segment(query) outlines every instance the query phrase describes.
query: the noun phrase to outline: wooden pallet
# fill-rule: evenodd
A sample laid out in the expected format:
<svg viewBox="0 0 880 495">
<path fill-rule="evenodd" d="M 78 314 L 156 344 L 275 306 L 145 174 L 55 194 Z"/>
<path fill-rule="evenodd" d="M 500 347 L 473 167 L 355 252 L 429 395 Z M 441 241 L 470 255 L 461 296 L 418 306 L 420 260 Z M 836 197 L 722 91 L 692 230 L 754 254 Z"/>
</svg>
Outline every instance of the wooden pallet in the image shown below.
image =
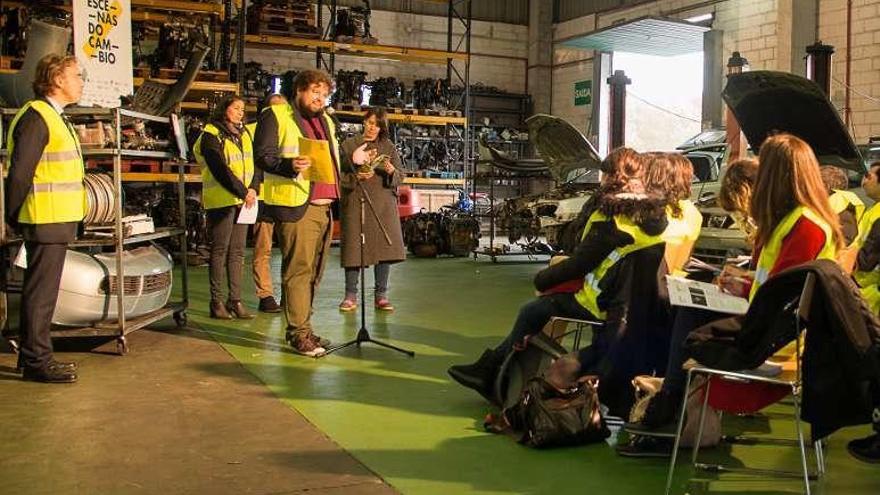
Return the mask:
<svg viewBox="0 0 880 495">
<path fill-rule="evenodd" d="M 299 24 L 294 24 L 290 25 L 284 24 L 271 24 L 260 22 L 251 26 L 249 30 L 250 34 L 269 36 L 289 36 L 303 38 L 319 38 L 319 34 L 316 27 Z"/>
<path fill-rule="evenodd" d="M 183 169 L 184 174 L 200 174 L 201 172 L 200 165 L 196 163 L 179 163 L 167 162 L 162 165 L 162 173 L 171 173 L 175 174 L 179 173 L 181 166 Z"/>
<path fill-rule="evenodd" d="M 162 165 L 160 161 L 154 160 L 127 160 L 125 159 L 121 161 L 121 173 L 160 173 L 162 169 Z M 113 160 L 99 160 L 91 159 L 86 162 L 87 168 L 105 170 L 109 172 L 113 171 Z"/>
</svg>

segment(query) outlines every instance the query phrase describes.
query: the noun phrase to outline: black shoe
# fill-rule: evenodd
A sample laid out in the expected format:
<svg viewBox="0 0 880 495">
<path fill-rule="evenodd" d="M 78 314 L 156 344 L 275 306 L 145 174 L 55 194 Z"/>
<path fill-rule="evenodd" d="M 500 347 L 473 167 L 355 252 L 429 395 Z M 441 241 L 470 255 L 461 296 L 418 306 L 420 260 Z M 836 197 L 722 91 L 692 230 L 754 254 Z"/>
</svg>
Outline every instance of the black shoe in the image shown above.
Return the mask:
<svg viewBox="0 0 880 495">
<path fill-rule="evenodd" d="M 494 384 L 502 359 L 499 354 L 493 350 L 487 349 L 475 363 L 468 365 L 455 365 L 450 367 L 447 372 L 455 381 L 464 386 L 472 389 L 476 391 L 482 396 L 492 403 L 496 402 L 493 392 Z"/>
<path fill-rule="evenodd" d="M 861 461 L 869 463 L 880 463 L 880 432 L 865 438 L 850 441 L 847 446 L 847 450 L 852 456 Z"/>
<path fill-rule="evenodd" d="M 618 445 L 616 450 L 619 455 L 626 457 L 637 457 L 641 458 L 650 457 L 670 457 L 672 453 L 672 449 L 674 445 L 674 440 L 672 439 L 653 436 L 633 436 L 629 443 Z"/>
<path fill-rule="evenodd" d="M 49 362 L 49 367 L 54 367 L 62 371 L 69 372 L 77 372 L 77 364 L 74 362 L 65 362 L 55 361 L 54 359 Z"/>
<path fill-rule="evenodd" d="M 282 309 L 276 301 L 274 297 L 270 295 L 266 297 L 260 298 L 258 309 L 259 311 L 267 313 L 278 313 L 282 311 Z"/>
<path fill-rule="evenodd" d="M 241 319 L 253 319 L 256 315 L 250 313 L 241 301 L 231 301 L 231 300 L 226 303 L 226 308 L 230 315 L 236 318 Z"/>
<path fill-rule="evenodd" d="M 23 372 L 23 380 L 49 383 L 71 383 L 76 382 L 77 376 L 75 372 L 63 370 L 57 363 L 50 363 L 47 367 L 43 369 L 25 368 Z"/>
</svg>

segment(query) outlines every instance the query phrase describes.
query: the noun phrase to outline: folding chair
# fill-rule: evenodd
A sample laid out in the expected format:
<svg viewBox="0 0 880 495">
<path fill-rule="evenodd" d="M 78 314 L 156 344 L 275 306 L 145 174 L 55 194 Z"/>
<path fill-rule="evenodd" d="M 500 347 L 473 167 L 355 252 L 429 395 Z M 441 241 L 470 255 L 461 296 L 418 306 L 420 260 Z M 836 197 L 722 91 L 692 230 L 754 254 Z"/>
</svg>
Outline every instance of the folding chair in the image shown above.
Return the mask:
<svg viewBox="0 0 880 495">
<path fill-rule="evenodd" d="M 804 435 L 801 423 L 802 378 L 801 373 L 801 345 L 802 333 L 806 330 L 810 305 L 815 285 L 815 276 L 810 272 L 807 276 L 800 296 L 786 305 L 782 311 L 793 311 L 797 333 L 795 349 L 796 359 L 794 374 L 784 374 L 777 378 L 768 378 L 742 373 L 714 369 L 698 365 L 688 371 L 686 390 L 690 390 L 691 383 L 697 375 L 704 375 L 706 379 L 705 389 L 699 417 L 699 428 L 692 452 L 691 462 L 694 468 L 718 472 L 733 472 L 775 476 L 803 478 L 805 493 L 811 495 L 810 481 L 820 478 L 825 472 L 825 464 L 822 441 L 817 441 L 814 445 L 817 468 L 815 473 L 809 473 Z M 713 379 L 731 380 L 742 384 L 760 386 L 770 385 L 788 388 L 793 399 L 794 415 L 797 437 L 795 443 L 799 446 L 802 472 L 724 466 L 719 464 L 698 463 L 699 448 Z M 685 394 L 678 420 L 678 424 L 668 474 L 665 494 L 670 495 L 678 451 L 685 422 L 686 403 L 688 394 Z"/>
</svg>

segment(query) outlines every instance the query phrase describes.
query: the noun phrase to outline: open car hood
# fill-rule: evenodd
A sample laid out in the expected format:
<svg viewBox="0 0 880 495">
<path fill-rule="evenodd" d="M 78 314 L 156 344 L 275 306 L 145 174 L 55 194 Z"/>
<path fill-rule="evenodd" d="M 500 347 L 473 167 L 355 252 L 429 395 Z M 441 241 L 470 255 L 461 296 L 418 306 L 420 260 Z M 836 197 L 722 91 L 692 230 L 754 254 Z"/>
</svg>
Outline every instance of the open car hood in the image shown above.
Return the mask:
<svg viewBox="0 0 880 495">
<path fill-rule="evenodd" d="M 601 161 L 596 150 L 583 134 L 568 122 L 561 118 L 544 114 L 536 114 L 526 120 L 529 130 L 530 139 L 547 165 L 550 172 L 558 182 L 565 182 L 572 171 L 580 169 L 598 169 Z"/>
<path fill-rule="evenodd" d="M 754 71 L 729 76 L 722 94 L 723 98 L 734 114 L 751 148 L 757 152 L 766 137 L 776 132 L 787 132 L 802 138 L 812 147 L 821 165 L 835 165 L 861 173 L 865 172 L 864 163 L 853 141 L 836 110 L 817 84 L 800 76 L 776 71 Z"/>
</svg>

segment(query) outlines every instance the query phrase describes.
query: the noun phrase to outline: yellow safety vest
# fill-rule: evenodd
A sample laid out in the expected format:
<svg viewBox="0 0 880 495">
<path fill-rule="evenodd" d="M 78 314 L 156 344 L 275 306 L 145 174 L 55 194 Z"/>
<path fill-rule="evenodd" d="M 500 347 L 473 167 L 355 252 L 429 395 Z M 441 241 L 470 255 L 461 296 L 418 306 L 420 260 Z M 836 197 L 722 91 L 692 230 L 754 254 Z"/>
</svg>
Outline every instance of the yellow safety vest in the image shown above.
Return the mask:
<svg viewBox="0 0 880 495">
<path fill-rule="evenodd" d="M 682 213 L 680 217 L 676 217 L 672 215 L 671 208 L 667 207 L 667 218 L 668 224 L 662 235 L 663 239 L 666 244 L 667 254 L 671 251 L 685 249 L 683 246 L 687 243 L 692 247 L 693 243 L 699 238 L 703 219 L 702 215 L 691 200 L 680 200 L 678 203 Z M 670 273 L 677 273 L 681 271 L 682 266 L 668 266 Z M 688 259 L 686 256 L 682 255 L 681 263 L 686 263 Z"/>
<path fill-rule="evenodd" d="M 250 133 L 250 137 L 252 138 L 256 135 L 256 131 L 257 123 L 253 122 L 244 126 L 246 130 Z M 262 183 L 257 189 L 257 200 L 261 200 Z"/>
<path fill-rule="evenodd" d="M 880 276 L 880 265 L 869 271 L 854 271 L 853 275 L 860 287 L 863 298 L 868 302 L 869 306 L 874 314 L 880 314 Z M 859 235 L 855 244 L 861 249 L 874 224 L 880 219 L 880 203 L 877 203 L 865 212 L 859 223 Z"/>
<path fill-rule="evenodd" d="M 28 109 L 33 108 L 43 119 L 48 129 L 49 140 L 43 151 L 35 171 L 31 190 L 26 197 L 18 216 L 19 222 L 27 224 L 44 224 L 74 222 L 82 221 L 87 211 L 87 197 L 84 184 L 84 164 L 78 138 L 75 131 L 49 103 L 41 100 L 32 100 L 22 107 L 12 121 L 8 134 L 8 150 L 11 157 L 15 145 L 13 133 L 18 121 Z"/>
<path fill-rule="evenodd" d="M 751 301 L 761 285 L 766 282 L 773 267 L 780 253 L 783 241 L 801 217 L 805 217 L 821 228 L 825 236 L 824 245 L 815 259 L 836 259 L 836 246 L 834 242 L 832 229 L 822 218 L 807 207 L 800 206 L 795 208 L 785 216 L 775 228 L 768 242 L 763 247 L 757 263 L 755 278 L 749 296 L 749 301 Z"/>
<path fill-rule="evenodd" d="M 864 203 L 854 192 L 843 190 L 834 190 L 832 194 L 829 197 L 829 203 L 835 213 L 839 214 L 846 210 L 851 204 L 854 208 L 856 220 L 858 222 L 864 214 L 866 208 Z"/>
<path fill-rule="evenodd" d="M 205 209 L 213 209 L 242 204 L 243 200 L 239 198 L 220 184 L 212 174 L 207 164 L 201 148 L 204 134 L 210 134 L 220 139 L 227 166 L 235 177 L 242 181 L 245 187 L 249 185 L 254 175 L 253 147 L 252 136 L 247 128 L 241 133 L 241 149 L 233 140 L 220 137 L 220 130 L 213 124 L 208 124 L 204 128 L 202 133 L 197 140 L 193 149 L 197 162 L 201 166 L 202 184 L 202 201 Z"/>
<path fill-rule="evenodd" d="M 593 270 L 585 277 L 584 286 L 575 295 L 576 300 L 593 315 L 602 319 L 606 318 L 606 311 L 599 308 L 598 299 L 601 293 L 600 283 L 611 268 L 627 255 L 635 251 L 663 243 L 662 235 L 651 236 L 644 233 L 639 226 L 623 215 L 614 215 L 613 219 L 617 229 L 631 235 L 635 241 L 631 244 L 616 248 Z M 608 216 L 596 210 L 591 216 L 583 232 L 588 232 L 594 222 L 608 221 Z"/>
<path fill-rule="evenodd" d="M 288 207 L 294 207 L 302 205 L 309 199 L 310 191 L 310 182 L 299 177 L 295 178 L 289 178 L 265 172 L 262 190 L 264 204 Z M 290 104 L 277 104 L 262 110 L 274 112 L 278 125 L 278 140 L 279 154 L 281 158 L 294 158 L 298 156 L 299 142 L 300 137 L 304 137 L 294 119 L 294 112 Z M 335 126 L 332 120 L 324 113 L 323 118 L 327 126 L 328 138 L 332 145 L 332 149 L 338 160 L 339 150 L 335 135 Z"/>
</svg>

